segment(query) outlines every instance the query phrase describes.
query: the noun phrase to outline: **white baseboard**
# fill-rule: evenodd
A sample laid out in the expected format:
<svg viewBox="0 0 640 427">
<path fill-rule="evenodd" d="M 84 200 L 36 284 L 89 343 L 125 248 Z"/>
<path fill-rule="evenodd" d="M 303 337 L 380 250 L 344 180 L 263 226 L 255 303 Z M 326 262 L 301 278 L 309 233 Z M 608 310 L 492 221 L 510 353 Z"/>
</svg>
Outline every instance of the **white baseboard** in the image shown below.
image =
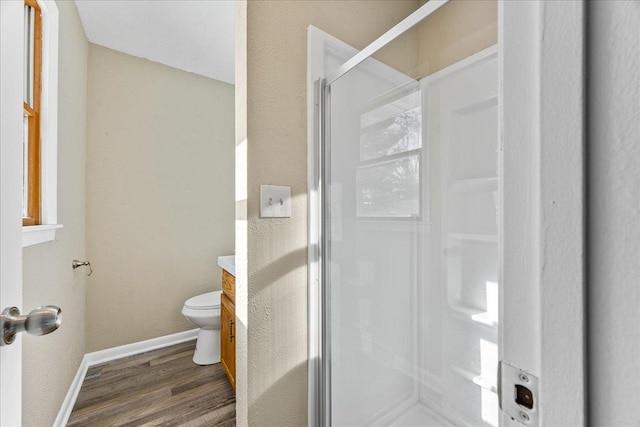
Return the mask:
<svg viewBox="0 0 640 427">
<path fill-rule="evenodd" d="M 55 427 L 64 427 L 67 423 L 78 395 L 85 376 L 89 367 L 86 354 L 82 358 L 80 365 L 67 393 L 53 425 Z"/>
<path fill-rule="evenodd" d="M 99 364 L 126 357 L 162 348 L 192 340 L 197 338 L 199 329 L 193 329 L 187 331 L 133 343 L 85 354 L 89 366 L 93 366 Z"/>
<path fill-rule="evenodd" d="M 59 412 L 54 423 L 54 427 L 64 427 L 67 423 L 87 372 L 90 367 L 118 359 L 166 347 L 195 339 L 197 338 L 199 329 L 194 329 L 186 331 L 120 346 L 85 354 L 82 359 L 81 363 L 62 404 Z"/>
</svg>

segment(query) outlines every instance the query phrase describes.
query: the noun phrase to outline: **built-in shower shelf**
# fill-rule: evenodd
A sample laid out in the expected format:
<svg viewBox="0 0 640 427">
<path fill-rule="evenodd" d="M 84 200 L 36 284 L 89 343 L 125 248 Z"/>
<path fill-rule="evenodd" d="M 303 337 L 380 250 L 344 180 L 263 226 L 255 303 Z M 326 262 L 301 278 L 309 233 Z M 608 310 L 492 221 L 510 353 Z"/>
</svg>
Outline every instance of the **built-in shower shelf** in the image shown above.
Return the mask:
<svg viewBox="0 0 640 427">
<path fill-rule="evenodd" d="M 490 313 L 486 312 L 481 312 L 483 313 L 478 313 L 471 316 L 471 319 L 476 322 L 492 327 L 497 328 L 498 326 L 498 321 Z"/>
<path fill-rule="evenodd" d="M 493 192 L 498 191 L 498 183 L 497 178 L 493 177 L 489 178 L 482 178 L 470 179 L 454 180 L 450 182 L 450 191 L 454 193 L 470 193 Z"/>
<path fill-rule="evenodd" d="M 473 378 L 473 382 L 479 386 L 494 393 L 497 393 L 497 387 L 493 380 L 489 378 L 480 375 Z"/>
<path fill-rule="evenodd" d="M 457 314 L 474 322 L 478 323 L 494 328 L 498 328 L 498 321 L 495 315 L 491 313 L 473 308 L 469 307 L 459 304 L 450 304 L 451 309 Z"/>
<path fill-rule="evenodd" d="M 454 366 L 450 366 L 451 370 L 457 375 L 466 380 L 470 381 L 486 390 L 497 393 L 497 387 L 495 379 L 490 378 L 485 376 L 479 375 L 465 369 Z"/>
</svg>

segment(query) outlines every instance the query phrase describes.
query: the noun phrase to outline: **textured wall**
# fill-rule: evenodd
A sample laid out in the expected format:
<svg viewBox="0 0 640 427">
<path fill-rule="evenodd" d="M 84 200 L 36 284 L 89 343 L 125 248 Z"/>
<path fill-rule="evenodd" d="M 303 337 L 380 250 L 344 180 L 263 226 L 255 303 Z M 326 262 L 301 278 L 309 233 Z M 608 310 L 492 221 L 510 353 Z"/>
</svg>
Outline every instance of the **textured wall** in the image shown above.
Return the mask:
<svg viewBox="0 0 640 427">
<path fill-rule="evenodd" d="M 313 25 L 358 48 L 365 46 L 417 8 L 417 1 L 267 1 L 251 1 L 247 3 L 246 34 L 247 97 L 238 100 L 237 108 L 247 107 L 247 239 L 247 281 L 238 283 L 247 291 L 246 342 L 238 342 L 238 363 L 247 362 L 246 382 L 238 382 L 238 412 L 248 411 L 248 419 L 239 414 L 239 425 L 272 426 L 306 426 L 307 414 L 307 239 L 306 60 L 306 28 Z M 262 183 L 292 186 L 292 217 L 288 219 L 259 219 L 259 187 Z M 235 82 L 239 86 L 244 83 L 239 79 Z M 239 240 L 238 245 L 246 244 Z"/>
<path fill-rule="evenodd" d="M 87 253 L 95 272 L 88 280 L 86 313 L 87 352 L 157 337 L 193 328 L 180 312 L 185 300 L 197 294 L 221 288 L 221 271 L 217 265 L 217 256 L 231 254 L 234 250 L 233 166 L 234 162 L 234 86 L 90 44 L 88 70 L 87 223 Z"/>
<path fill-rule="evenodd" d="M 86 278 L 81 270 L 73 271 L 71 267 L 72 259 L 84 259 L 86 243 L 85 225 L 86 181 L 85 161 L 86 157 L 86 126 L 87 62 L 88 46 L 74 2 L 59 1 L 59 99 L 58 122 L 58 222 L 65 227 L 58 231 L 55 241 L 25 248 L 23 252 L 23 273 L 24 311 L 28 311 L 40 305 L 51 304 L 61 306 L 63 313 L 63 322 L 61 328 L 53 334 L 41 337 L 23 336 L 23 426 L 43 426 L 52 425 L 85 351 L 85 302 Z"/>
<path fill-rule="evenodd" d="M 588 101 L 588 142 L 588 267 L 589 410 L 590 424 L 596 426 L 640 426 L 640 408 L 636 396 L 640 395 L 640 330 L 640 181 L 640 33 L 638 26 L 640 19 L 640 3 L 632 1 L 613 2 L 588 2 Z"/>
</svg>

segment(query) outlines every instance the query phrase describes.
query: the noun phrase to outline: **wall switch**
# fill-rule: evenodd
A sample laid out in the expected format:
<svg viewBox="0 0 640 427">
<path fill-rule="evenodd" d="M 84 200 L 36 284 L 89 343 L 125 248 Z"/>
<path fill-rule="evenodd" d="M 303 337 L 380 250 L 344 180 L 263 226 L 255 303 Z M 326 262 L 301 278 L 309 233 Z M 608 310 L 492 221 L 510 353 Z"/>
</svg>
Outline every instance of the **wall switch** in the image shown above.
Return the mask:
<svg viewBox="0 0 640 427">
<path fill-rule="evenodd" d="M 264 185 L 260 185 L 260 218 L 275 218 L 282 217 L 286 218 L 291 217 L 291 187 L 284 186 Z"/>
</svg>

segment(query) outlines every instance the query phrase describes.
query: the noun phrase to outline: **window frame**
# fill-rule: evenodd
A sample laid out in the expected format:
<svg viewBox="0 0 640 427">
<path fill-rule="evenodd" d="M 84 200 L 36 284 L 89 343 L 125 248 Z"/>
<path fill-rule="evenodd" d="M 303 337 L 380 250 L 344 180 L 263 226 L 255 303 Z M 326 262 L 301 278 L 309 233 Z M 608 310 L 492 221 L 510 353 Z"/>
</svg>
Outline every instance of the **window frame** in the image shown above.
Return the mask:
<svg viewBox="0 0 640 427">
<path fill-rule="evenodd" d="M 41 192 L 41 173 L 42 169 L 41 154 L 41 129 L 42 83 L 43 38 L 42 21 L 42 11 L 36 0 L 24 0 L 24 7 L 30 7 L 34 10 L 33 45 L 33 84 L 33 105 L 29 106 L 25 100 L 23 104 L 23 114 L 27 119 L 28 138 L 27 145 L 27 179 L 28 185 L 26 198 L 27 216 L 22 218 L 22 226 L 29 226 L 42 225 Z M 24 78 L 31 78 L 25 74 Z"/>
<path fill-rule="evenodd" d="M 26 247 L 54 241 L 59 230 L 63 229 L 63 225 L 58 223 L 57 209 L 58 203 L 58 193 L 57 189 L 58 173 L 57 155 L 58 147 L 58 90 L 59 14 L 58 6 L 54 0 L 36 0 L 41 11 L 42 23 L 42 59 L 41 84 L 40 145 L 40 225 L 22 226 L 22 246 Z M 21 31 L 20 38 L 24 36 L 24 28 L 20 25 Z M 24 61 L 24 54 L 15 60 Z"/>
</svg>

